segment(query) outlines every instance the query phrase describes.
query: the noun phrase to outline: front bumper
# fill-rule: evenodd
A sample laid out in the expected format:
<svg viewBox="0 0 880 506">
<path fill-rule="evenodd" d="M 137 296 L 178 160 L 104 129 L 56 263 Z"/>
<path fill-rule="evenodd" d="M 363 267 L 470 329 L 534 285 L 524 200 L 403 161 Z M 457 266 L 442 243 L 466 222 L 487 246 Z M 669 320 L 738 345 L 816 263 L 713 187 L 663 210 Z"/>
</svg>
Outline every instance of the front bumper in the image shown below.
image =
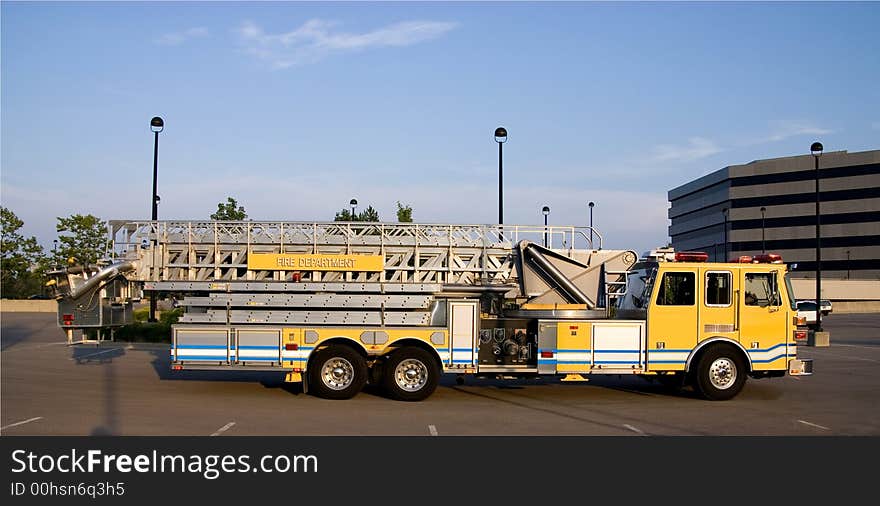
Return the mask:
<svg viewBox="0 0 880 506">
<path fill-rule="evenodd" d="M 791 359 L 788 364 L 788 371 L 790 376 L 808 376 L 813 374 L 813 359 Z"/>
</svg>

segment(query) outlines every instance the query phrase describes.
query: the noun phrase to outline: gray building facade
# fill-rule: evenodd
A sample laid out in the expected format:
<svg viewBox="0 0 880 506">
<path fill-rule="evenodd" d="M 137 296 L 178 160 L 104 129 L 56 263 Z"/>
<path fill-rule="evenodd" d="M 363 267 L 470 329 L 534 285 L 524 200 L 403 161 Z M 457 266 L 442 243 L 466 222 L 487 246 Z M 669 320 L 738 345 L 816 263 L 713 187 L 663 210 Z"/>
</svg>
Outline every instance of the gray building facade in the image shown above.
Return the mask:
<svg viewBox="0 0 880 506">
<path fill-rule="evenodd" d="M 678 251 L 706 251 L 712 260 L 720 261 L 744 255 L 757 255 L 763 252 L 781 254 L 785 263 L 793 265 L 793 277 L 815 277 L 816 257 L 815 169 L 813 155 L 798 156 L 754 161 L 746 164 L 726 167 L 668 191 L 671 245 Z M 824 278 L 880 280 L 880 150 L 850 153 L 843 151 L 823 153 L 819 159 L 820 173 L 822 272 Z"/>
</svg>

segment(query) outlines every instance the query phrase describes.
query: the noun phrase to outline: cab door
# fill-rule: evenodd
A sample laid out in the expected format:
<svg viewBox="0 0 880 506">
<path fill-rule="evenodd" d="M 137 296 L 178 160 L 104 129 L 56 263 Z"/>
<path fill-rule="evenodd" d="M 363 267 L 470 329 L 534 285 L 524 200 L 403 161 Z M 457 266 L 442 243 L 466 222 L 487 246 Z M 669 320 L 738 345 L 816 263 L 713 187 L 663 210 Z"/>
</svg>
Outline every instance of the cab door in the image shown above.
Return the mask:
<svg viewBox="0 0 880 506">
<path fill-rule="evenodd" d="M 662 369 L 683 369 L 688 352 L 694 348 L 697 342 L 698 317 L 697 302 L 700 298 L 699 272 L 697 266 L 685 266 L 670 264 L 668 268 L 660 268 L 648 312 L 648 338 L 647 343 L 649 368 L 658 369 L 650 363 L 658 365 L 663 364 Z"/>
<path fill-rule="evenodd" d="M 730 269 L 711 267 L 701 269 L 703 293 L 701 300 L 701 310 L 698 342 L 715 337 L 724 337 L 738 342 L 740 338 L 737 317 L 736 297 L 739 293 L 740 278 Z"/>
<path fill-rule="evenodd" d="M 777 270 L 763 270 L 743 268 L 741 272 L 741 296 L 739 301 L 740 341 L 742 345 L 748 352 L 755 370 L 770 369 L 785 363 L 786 351 L 786 324 L 789 313 L 782 303 L 782 298 L 779 294 L 779 285 L 781 273 Z"/>
</svg>

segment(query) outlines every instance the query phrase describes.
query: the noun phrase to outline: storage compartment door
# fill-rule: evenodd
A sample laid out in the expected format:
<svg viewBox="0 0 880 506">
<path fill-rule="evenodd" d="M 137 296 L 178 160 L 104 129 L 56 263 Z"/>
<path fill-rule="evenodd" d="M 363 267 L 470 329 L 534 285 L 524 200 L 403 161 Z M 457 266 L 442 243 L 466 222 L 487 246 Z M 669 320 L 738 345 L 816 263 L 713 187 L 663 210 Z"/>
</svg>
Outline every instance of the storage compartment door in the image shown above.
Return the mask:
<svg viewBox="0 0 880 506">
<path fill-rule="evenodd" d="M 451 338 L 450 363 L 451 367 L 470 367 L 475 365 L 477 355 L 478 313 L 478 302 L 450 302 L 450 332 Z"/>
<path fill-rule="evenodd" d="M 644 322 L 593 322 L 592 326 L 593 354 L 593 369 L 624 369 L 631 370 L 644 368 Z"/>
<path fill-rule="evenodd" d="M 229 337 L 228 329 L 224 327 L 193 327 L 186 326 L 179 328 L 173 328 L 172 360 L 187 363 L 194 363 L 220 365 L 228 365 L 230 360 Z"/>
<path fill-rule="evenodd" d="M 281 363 L 281 329 L 237 329 L 236 336 L 235 360 L 237 364 L 266 367 L 276 365 L 280 367 Z"/>
</svg>

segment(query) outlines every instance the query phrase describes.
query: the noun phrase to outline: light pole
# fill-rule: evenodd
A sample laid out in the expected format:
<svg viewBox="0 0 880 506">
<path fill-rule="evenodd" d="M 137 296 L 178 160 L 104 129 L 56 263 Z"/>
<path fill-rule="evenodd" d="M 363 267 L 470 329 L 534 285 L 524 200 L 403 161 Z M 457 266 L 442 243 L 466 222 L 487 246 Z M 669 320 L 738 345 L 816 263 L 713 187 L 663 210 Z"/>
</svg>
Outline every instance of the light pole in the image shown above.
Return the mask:
<svg viewBox="0 0 880 506">
<path fill-rule="evenodd" d="M 358 202 L 356 199 L 352 198 L 350 201 L 351 211 L 351 221 L 355 221 L 355 212 Z"/>
<path fill-rule="evenodd" d="M 726 262 L 728 257 L 728 246 L 727 235 L 728 213 L 728 208 L 723 208 L 722 213 L 724 218 L 723 229 L 723 255 L 722 262 Z"/>
<path fill-rule="evenodd" d="M 846 251 L 847 259 L 847 272 L 846 279 L 850 279 L 850 250 L 848 250 Z"/>
<path fill-rule="evenodd" d="M 542 207 L 542 213 L 544 217 L 544 248 L 548 247 L 548 216 L 550 212 L 550 208 L 547 206 Z"/>
<path fill-rule="evenodd" d="M 156 116 L 151 119 L 150 123 L 150 127 L 155 136 L 154 147 L 153 179 L 152 182 L 152 209 L 151 218 L 153 222 L 157 220 L 159 197 L 157 194 L 157 170 L 158 148 L 159 133 L 164 129 L 164 120 L 160 117 Z M 150 298 L 150 304 L 149 321 L 153 322 L 157 321 L 155 316 L 156 312 L 156 295 L 154 291 L 151 291 Z"/>
<path fill-rule="evenodd" d="M 760 210 L 762 218 L 761 220 L 762 226 L 762 254 L 766 254 L 765 241 L 765 217 L 766 207 L 761 207 Z"/>
<path fill-rule="evenodd" d="M 590 211 L 590 219 L 589 223 L 590 229 L 590 248 L 594 250 L 593 241 L 593 209 L 595 204 L 592 200 L 588 204 Z"/>
<path fill-rule="evenodd" d="M 58 239 L 53 239 L 53 252 L 54 262 L 57 267 L 58 264 L 57 249 L 58 243 Z"/>
<path fill-rule="evenodd" d="M 823 330 L 821 324 L 821 234 L 820 230 L 821 220 L 820 210 L 819 163 L 819 159 L 823 150 L 823 145 L 819 142 L 814 142 L 809 149 L 814 158 L 815 176 L 815 202 L 816 224 L 816 331 L 820 332 Z"/>
<path fill-rule="evenodd" d="M 507 141 L 508 133 L 504 127 L 497 127 L 494 133 L 495 140 L 498 144 L 499 152 L 498 156 L 499 172 L 499 187 L 498 220 L 499 225 L 503 224 L 503 164 L 502 162 L 503 158 L 502 153 L 503 155 L 502 145 Z"/>
</svg>

